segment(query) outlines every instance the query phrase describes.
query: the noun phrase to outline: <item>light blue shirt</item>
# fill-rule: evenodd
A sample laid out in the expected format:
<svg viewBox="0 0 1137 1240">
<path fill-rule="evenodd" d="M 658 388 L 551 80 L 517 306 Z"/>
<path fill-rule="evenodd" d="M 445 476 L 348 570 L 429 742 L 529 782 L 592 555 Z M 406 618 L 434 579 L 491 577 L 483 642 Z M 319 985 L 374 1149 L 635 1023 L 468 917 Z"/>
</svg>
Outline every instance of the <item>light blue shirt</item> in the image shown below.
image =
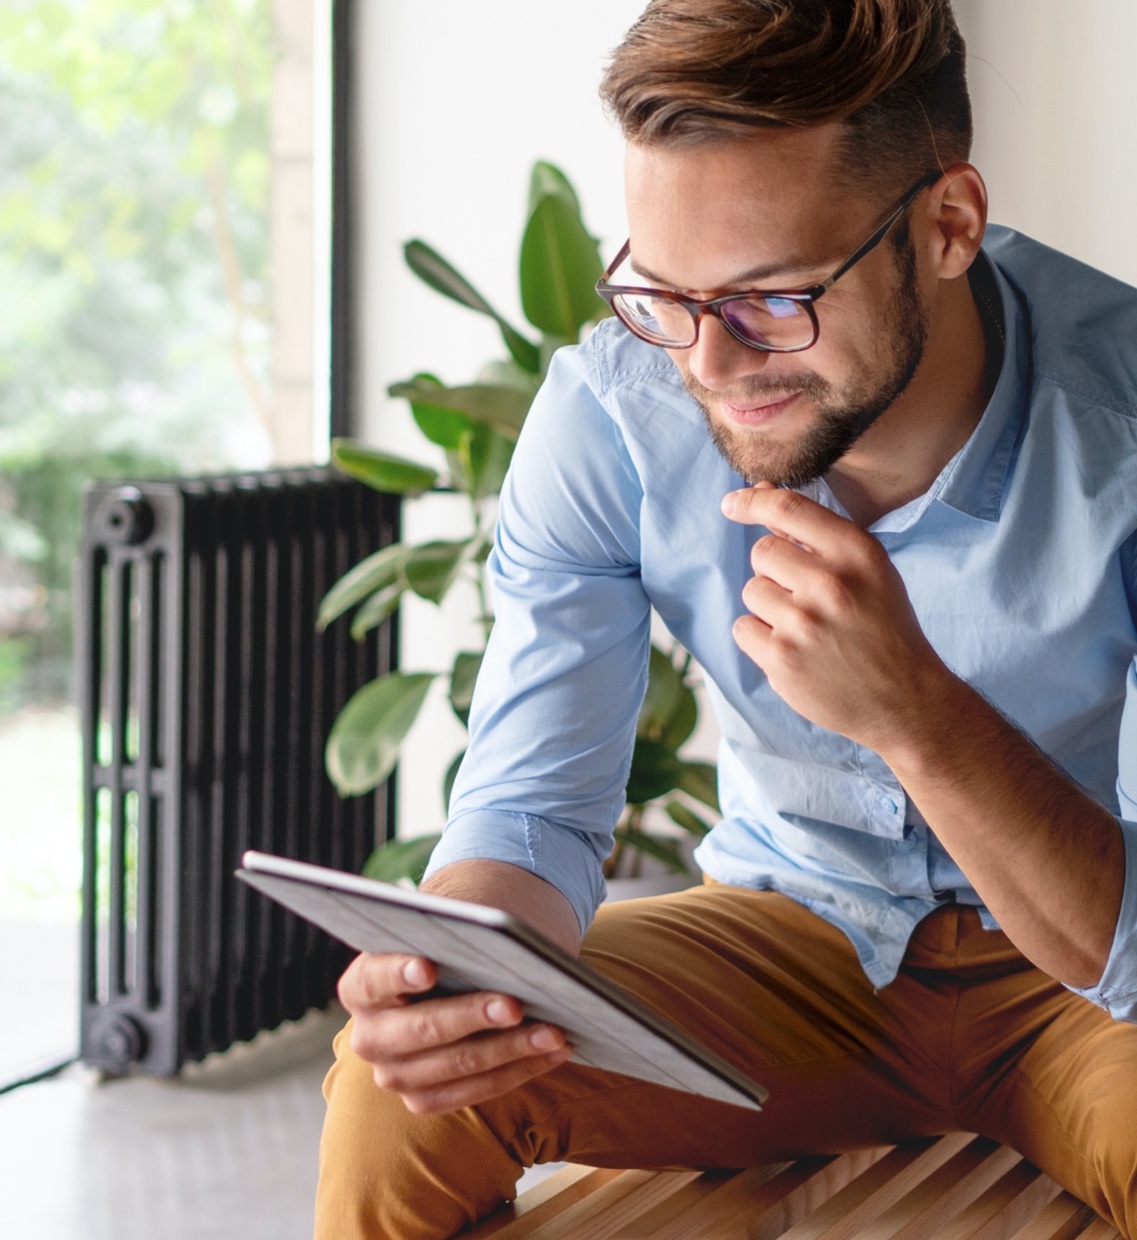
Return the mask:
<svg viewBox="0 0 1137 1240">
<path fill-rule="evenodd" d="M 743 484 L 711 443 L 703 417 L 667 355 L 606 319 L 583 346 L 560 351 L 527 420 L 502 497 L 492 571 L 497 618 L 470 714 L 470 746 L 453 793 L 450 819 L 430 871 L 462 858 L 492 858 L 522 866 L 562 890 L 585 928 L 605 893 L 601 869 L 621 807 L 646 674 L 651 607 L 702 666 L 721 733 L 718 761 L 722 819 L 695 854 L 704 871 L 722 882 L 784 892 L 847 933 L 874 985 L 894 979 L 913 927 L 945 899 L 978 905 L 986 926 L 995 923 L 879 755 L 805 719 L 784 703 L 730 637 L 758 531 L 723 518 L 720 499 Z M 1123 905 L 1111 957 L 1099 985 L 1082 993 L 1120 1019 L 1137 1021 L 1137 595 L 1137 291 L 1005 229 L 991 228 L 985 247 L 999 286 L 1007 338 L 1000 378 L 979 426 L 926 493 L 870 527 L 901 574 L 924 631 L 941 657 L 1122 821 L 1127 865 Z M 842 510 L 823 481 L 805 491 L 836 512 Z"/>
</svg>

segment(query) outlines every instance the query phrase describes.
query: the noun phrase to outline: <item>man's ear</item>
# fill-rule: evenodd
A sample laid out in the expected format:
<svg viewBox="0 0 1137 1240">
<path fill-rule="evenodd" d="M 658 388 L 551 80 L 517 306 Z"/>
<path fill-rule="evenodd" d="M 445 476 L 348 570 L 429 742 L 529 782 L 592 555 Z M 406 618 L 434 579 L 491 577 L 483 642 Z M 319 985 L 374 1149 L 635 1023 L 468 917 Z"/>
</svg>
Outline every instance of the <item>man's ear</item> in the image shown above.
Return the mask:
<svg viewBox="0 0 1137 1240">
<path fill-rule="evenodd" d="M 930 188 L 927 209 L 930 226 L 927 239 L 928 253 L 935 273 L 939 279 L 953 279 L 967 272 L 978 252 L 986 229 L 988 203 L 986 186 L 979 172 L 969 163 L 957 163 L 948 167 L 939 180 Z"/>
</svg>

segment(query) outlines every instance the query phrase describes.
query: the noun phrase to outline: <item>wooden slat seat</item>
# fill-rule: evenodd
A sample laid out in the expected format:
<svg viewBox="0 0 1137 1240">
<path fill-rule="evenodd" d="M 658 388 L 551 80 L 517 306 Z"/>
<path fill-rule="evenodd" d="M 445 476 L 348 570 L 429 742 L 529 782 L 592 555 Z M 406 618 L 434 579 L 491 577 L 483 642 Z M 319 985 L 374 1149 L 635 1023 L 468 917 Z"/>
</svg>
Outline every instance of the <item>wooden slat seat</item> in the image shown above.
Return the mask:
<svg viewBox="0 0 1137 1240">
<path fill-rule="evenodd" d="M 569 1166 L 521 1195 L 517 1201 L 464 1234 L 470 1240 L 686 1240 L 1120 1240 L 1120 1233 L 1013 1151 L 988 1139 L 964 1133 L 900 1145 L 726 1173 L 597 1169 Z"/>
</svg>

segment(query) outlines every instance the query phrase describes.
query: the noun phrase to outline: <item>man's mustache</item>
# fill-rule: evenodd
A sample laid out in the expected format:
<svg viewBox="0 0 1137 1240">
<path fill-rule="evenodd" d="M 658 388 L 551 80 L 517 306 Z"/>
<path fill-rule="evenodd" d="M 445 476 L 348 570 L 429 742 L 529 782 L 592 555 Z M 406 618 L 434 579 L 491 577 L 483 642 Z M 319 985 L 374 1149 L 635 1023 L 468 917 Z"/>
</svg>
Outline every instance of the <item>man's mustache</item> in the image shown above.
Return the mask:
<svg viewBox="0 0 1137 1240">
<path fill-rule="evenodd" d="M 703 405 L 719 400 L 741 408 L 760 401 L 781 400 L 801 393 L 820 401 L 830 394 L 830 386 L 824 379 L 812 372 L 805 372 L 791 378 L 768 379 L 762 376 L 750 376 L 728 390 L 713 390 L 703 386 L 690 372 L 683 375 L 684 383 L 691 394 Z"/>
</svg>

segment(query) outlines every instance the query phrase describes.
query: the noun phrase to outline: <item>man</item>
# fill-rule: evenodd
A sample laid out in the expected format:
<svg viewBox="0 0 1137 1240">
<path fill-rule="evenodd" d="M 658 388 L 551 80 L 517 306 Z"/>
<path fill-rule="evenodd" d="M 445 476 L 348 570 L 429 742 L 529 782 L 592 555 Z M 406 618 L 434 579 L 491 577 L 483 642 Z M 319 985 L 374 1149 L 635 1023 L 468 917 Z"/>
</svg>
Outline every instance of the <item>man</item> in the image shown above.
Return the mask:
<svg viewBox="0 0 1137 1240">
<path fill-rule="evenodd" d="M 561 1158 L 612 1166 L 739 1167 L 960 1129 L 1009 1142 L 1133 1238 L 1137 1233 L 1137 399 L 1137 292 L 1003 229 L 986 238 L 985 186 L 972 165 L 962 45 L 947 0 L 654 0 L 615 54 L 602 91 L 626 133 L 629 248 L 601 285 L 618 316 L 557 360 L 524 432 L 503 497 L 494 563 L 497 621 L 472 714 L 471 745 L 426 889 L 510 909 L 680 1023 L 771 1090 L 760 1115 L 570 1064 L 562 1031 L 526 1023 L 508 994 L 407 1002 L 434 981 L 429 961 L 364 956 L 345 974 L 340 993 L 353 1018 L 330 1075 L 317 1230 L 319 1237 L 447 1237 L 510 1196 L 522 1165 Z M 651 605 L 703 665 L 721 729 L 721 821 L 697 853 L 711 883 L 674 896 L 597 909 L 644 683 Z"/>
</svg>

